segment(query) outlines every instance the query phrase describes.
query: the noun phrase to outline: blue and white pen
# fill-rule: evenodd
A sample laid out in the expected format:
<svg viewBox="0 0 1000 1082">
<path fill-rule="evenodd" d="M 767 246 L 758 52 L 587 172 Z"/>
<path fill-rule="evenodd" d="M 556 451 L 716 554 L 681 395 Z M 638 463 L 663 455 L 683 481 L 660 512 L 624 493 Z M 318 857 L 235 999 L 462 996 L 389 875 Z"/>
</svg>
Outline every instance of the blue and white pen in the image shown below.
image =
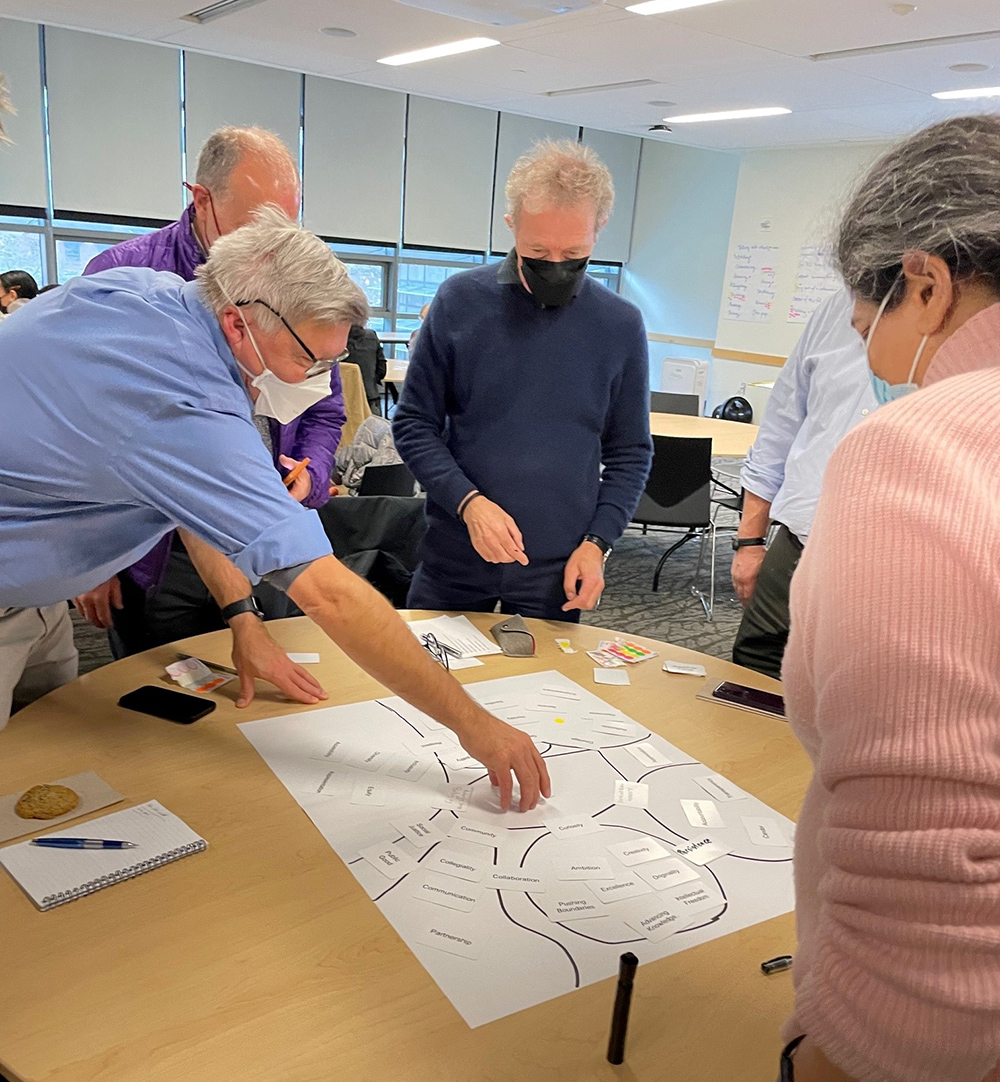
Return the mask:
<svg viewBox="0 0 1000 1082">
<path fill-rule="evenodd" d="M 118 840 L 56 837 L 44 837 L 31 840 L 31 844 L 36 846 L 66 849 L 109 850 L 125 849 L 138 847 L 136 843 Z"/>
</svg>

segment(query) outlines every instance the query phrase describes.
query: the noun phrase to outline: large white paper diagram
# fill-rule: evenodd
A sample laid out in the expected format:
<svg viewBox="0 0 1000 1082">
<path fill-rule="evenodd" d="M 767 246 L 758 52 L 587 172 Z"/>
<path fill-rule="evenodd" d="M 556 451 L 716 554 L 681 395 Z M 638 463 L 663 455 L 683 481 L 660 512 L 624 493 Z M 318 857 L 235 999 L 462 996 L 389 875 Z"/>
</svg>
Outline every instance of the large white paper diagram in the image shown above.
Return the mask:
<svg viewBox="0 0 1000 1082">
<path fill-rule="evenodd" d="M 466 689 L 484 708 L 531 734 L 548 766 L 554 795 L 530 813 L 501 812 L 487 775 L 445 728 L 396 697 L 243 723 L 240 729 L 311 819 L 469 1025 L 475 1027 L 615 974 L 621 952 L 631 949 L 644 964 L 792 910 L 792 822 L 556 671 L 467 684 Z"/>
</svg>

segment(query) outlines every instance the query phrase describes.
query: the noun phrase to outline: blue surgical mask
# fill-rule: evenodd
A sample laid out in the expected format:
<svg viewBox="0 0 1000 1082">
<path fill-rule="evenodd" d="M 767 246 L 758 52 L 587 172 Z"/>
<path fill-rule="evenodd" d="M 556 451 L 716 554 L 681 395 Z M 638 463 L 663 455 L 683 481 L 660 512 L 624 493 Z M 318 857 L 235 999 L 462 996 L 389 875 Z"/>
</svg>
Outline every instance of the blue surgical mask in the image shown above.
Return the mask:
<svg viewBox="0 0 1000 1082">
<path fill-rule="evenodd" d="M 900 384 L 891 384 L 883 378 L 875 374 L 870 365 L 870 346 L 877 327 L 899 280 L 898 277 L 883 300 L 866 338 L 866 356 L 869 362 L 869 374 L 876 402 L 881 406 L 904 397 L 918 390 L 920 386 L 913 381 L 919 363 L 930 336 L 924 336 L 914 358 L 907 382 Z"/>
</svg>

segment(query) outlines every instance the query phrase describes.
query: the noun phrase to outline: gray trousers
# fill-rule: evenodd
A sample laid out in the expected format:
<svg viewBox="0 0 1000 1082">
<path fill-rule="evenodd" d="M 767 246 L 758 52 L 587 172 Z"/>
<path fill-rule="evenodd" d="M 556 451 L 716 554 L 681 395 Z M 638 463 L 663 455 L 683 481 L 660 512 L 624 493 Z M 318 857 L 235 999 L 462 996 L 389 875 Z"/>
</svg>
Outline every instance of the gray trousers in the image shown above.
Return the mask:
<svg viewBox="0 0 1000 1082">
<path fill-rule="evenodd" d="M 783 655 L 787 644 L 790 623 L 789 602 L 790 583 L 802 553 L 802 544 L 786 527 L 781 526 L 768 549 L 761 567 L 754 594 L 742 617 L 733 649 L 733 659 L 735 663 L 780 680 Z"/>
<path fill-rule="evenodd" d="M 13 707 L 21 707 L 76 678 L 78 670 L 78 655 L 74 644 L 72 626 L 66 601 L 41 608 L 0 608 L 0 730 L 6 725 Z"/>
</svg>

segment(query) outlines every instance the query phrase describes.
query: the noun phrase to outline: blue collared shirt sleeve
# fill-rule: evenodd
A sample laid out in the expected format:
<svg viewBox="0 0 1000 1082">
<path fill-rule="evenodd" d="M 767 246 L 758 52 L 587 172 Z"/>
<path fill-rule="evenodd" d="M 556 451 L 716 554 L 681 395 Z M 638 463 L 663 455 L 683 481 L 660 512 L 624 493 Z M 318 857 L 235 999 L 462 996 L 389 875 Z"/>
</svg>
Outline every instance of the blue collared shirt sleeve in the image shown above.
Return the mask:
<svg viewBox="0 0 1000 1082">
<path fill-rule="evenodd" d="M 227 556 L 254 584 L 273 571 L 311 562 L 332 553 L 318 514 L 299 505 L 286 491 L 254 426 L 244 417 L 194 404 L 173 402 L 117 451 L 111 465 L 119 480 L 140 504 L 150 506 L 179 527 L 185 528 Z"/>
<path fill-rule="evenodd" d="M 770 395 L 756 440 L 749 452 L 740 473 L 741 484 L 746 490 L 769 502 L 773 502 L 784 482 L 786 460 L 807 415 L 809 387 L 813 366 L 810 362 L 811 337 L 808 327 L 780 372 Z"/>
</svg>

